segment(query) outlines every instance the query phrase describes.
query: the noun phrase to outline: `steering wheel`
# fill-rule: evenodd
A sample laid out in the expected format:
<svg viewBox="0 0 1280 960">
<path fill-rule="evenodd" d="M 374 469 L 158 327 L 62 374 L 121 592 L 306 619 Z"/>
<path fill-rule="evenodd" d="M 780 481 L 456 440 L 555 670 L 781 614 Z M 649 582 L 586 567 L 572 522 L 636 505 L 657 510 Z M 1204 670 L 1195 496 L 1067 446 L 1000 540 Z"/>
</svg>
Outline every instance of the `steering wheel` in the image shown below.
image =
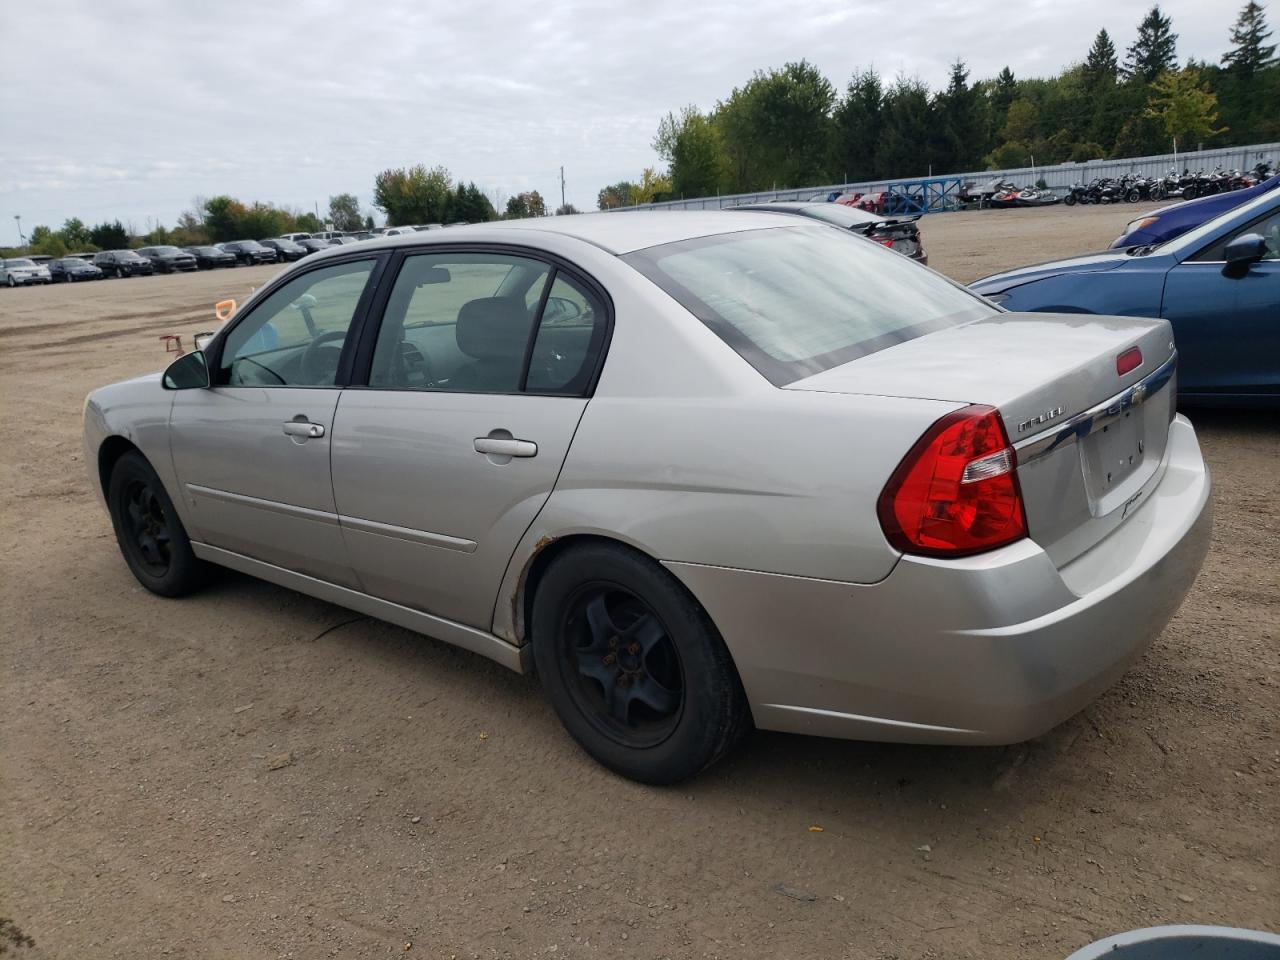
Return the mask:
<svg viewBox="0 0 1280 960">
<path fill-rule="evenodd" d="M 332 346 L 333 341 L 345 340 L 347 330 L 334 330 L 319 334 L 305 349 L 300 359 L 300 371 L 302 382 L 311 385 L 330 385 L 335 381 L 341 352 L 341 345 Z"/>
</svg>

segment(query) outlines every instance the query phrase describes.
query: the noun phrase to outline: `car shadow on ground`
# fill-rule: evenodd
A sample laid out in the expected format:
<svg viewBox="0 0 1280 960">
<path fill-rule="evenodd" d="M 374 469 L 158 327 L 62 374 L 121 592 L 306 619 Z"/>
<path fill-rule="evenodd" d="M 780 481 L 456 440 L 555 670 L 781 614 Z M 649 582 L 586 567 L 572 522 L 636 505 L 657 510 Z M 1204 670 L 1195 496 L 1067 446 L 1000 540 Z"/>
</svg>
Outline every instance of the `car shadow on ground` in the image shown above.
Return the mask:
<svg viewBox="0 0 1280 960">
<path fill-rule="evenodd" d="M 1084 713 L 1035 740 L 1005 747 L 957 747 L 851 741 L 751 730 L 724 759 L 697 777 L 673 788 L 686 794 L 733 794 L 736 803 L 773 805 L 798 797 L 820 809 L 853 808 L 869 811 L 889 801 L 900 816 L 902 804 L 955 802 L 968 794 L 990 797 L 992 790 L 1016 797 L 1020 783 L 1038 780 L 1078 741 L 1101 738 Z M 248 621 L 288 607 L 315 626 L 314 634 L 279 640 L 279 644 L 315 643 L 318 670 L 336 654 L 363 662 L 368 669 L 386 671 L 409 684 L 418 683 L 472 711 L 479 705 L 493 717 L 490 730 L 521 738 L 543 759 L 573 770 L 572 782 L 616 780 L 623 789 L 636 788 L 596 765 L 570 738 L 544 697 L 536 675 L 518 675 L 481 656 L 434 639 L 230 570 L 221 570 L 199 598 L 219 606 L 234 606 Z M 384 709 L 379 703 L 370 703 L 371 711 Z"/>
</svg>

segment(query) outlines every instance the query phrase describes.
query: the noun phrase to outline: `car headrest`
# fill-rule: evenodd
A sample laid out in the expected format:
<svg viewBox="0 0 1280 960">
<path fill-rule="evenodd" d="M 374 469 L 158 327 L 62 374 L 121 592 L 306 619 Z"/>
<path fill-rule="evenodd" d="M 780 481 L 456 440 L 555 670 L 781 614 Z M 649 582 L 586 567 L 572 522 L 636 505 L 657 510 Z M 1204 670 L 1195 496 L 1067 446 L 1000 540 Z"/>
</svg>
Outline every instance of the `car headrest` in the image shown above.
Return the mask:
<svg viewBox="0 0 1280 960">
<path fill-rule="evenodd" d="M 458 312 L 455 333 L 458 348 L 473 359 L 522 359 L 533 319 L 521 297 L 487 297 L 470 300 Z"/>
</svg>

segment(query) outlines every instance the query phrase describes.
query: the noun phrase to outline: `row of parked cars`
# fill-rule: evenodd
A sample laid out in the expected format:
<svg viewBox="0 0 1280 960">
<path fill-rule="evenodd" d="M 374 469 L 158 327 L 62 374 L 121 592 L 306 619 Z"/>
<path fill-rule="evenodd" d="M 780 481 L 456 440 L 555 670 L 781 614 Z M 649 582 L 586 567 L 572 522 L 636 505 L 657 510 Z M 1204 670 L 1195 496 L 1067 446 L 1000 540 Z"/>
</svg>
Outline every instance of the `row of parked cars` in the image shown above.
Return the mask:
<svg viewBox="0 0 1280 960">
<path fill-rule="evenodd" d="M 0 260 L 0 285 L 15 286 L 126 277 L 295 261 L 323 249 L 388 236 L 444 228 L 443 223 L 385 228 L 358 232 L 324 231 L 313 234 L 296 232 L 262 240 L 240 240 L 214 244 L 182 247 L 167 245 L 71 254 L 60 259 L 41 255 Z"/>
</svg>

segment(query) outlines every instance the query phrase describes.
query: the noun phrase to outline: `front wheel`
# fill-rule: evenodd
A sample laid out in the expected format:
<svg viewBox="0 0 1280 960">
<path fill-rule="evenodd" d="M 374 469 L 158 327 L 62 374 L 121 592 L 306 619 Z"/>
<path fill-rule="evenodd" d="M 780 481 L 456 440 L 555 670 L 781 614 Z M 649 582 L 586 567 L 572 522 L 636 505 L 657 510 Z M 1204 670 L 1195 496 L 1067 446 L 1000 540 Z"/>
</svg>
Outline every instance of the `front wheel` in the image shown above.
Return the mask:
<svg viewBox="0 0 1280 960">
<path fill-rule="evenodd" d="M 1076 204 L 1076 196 L 1072 193 L 1068 193 L 1063 199 L 1063 203 L 1067 206 L 1072 206 Z"/>
<path fill-rule="evenodd" d="M 691 777 L 723 756 L 750 723 L 746 697 L 727 649 L 704 610 L 670 574 L 644 556 L 619 544 L 595 544 L 576 548 L 554 560 L 537 585 L 532 614 L 532 642 L 536 668 L 553 707 L 570 734 L 597 762 L 622 775 L 644 783 L 669 784 Z"/>
<path fill-rule="evenodd" d="M 195 556 L 189 539 L 173 505 L 158 476 L 147 460 L 138 451 L 122 455 L 114 466 L 108 485 L 107 502 L 119 548 L 136 579 L 148 590 L 161 596 L 176 597 L 189 593 L 203 584 L 207 578 L 207 566 Z"/>
</svg>

